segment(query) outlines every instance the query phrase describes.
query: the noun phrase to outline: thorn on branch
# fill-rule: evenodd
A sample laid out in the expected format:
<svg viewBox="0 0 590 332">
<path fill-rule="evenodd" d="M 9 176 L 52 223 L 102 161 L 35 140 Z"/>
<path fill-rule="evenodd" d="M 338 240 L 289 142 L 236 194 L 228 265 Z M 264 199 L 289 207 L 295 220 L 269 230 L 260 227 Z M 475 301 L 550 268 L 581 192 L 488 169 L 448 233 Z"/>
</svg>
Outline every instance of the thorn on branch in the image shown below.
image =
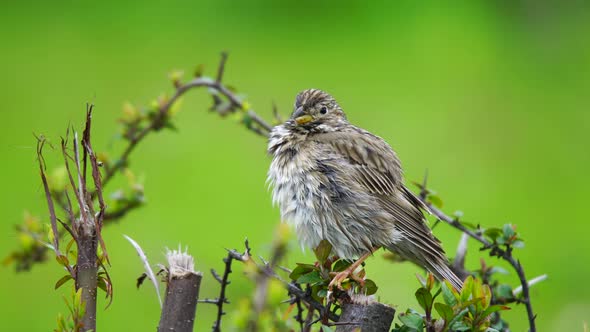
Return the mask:
<svg viewBox="0 0 590 332">
<path fill-rule="evenodd" d="M 221 285 L 223 282 L 222 277 L 217 273 L 215 269 L 212 269 L 210 270 L 212 275 L 216 281 L 218 281 Z"/>
<path fill-rule="evenodd" d="M 423 181 L 420 187 L 420 192 L 419 197 L 425 202 L 428 195 L 427 183 L 428 179 L 428 169 L 426 169 L 425 172 L 424 176 Z"/>
<path fill-rule="evenodd" d="M 275 124 L 279 124 L 284 122 L 282 117 L 281 116 L 278 111 L 278 108 L 275 102 L 273 100 L 272 105 L 272 111 Z"/>
<path fill-rule="evenodd" d="M 226 249 L 228 253 L 226 257 L 222 260 L 225 264 L 224 272 L 221 278 L 214 269 L 211 269 L 211 272 L 214 278 L 221 284 L 220 288 L 220 292 L 216 302 L 208 302 L 215 304 L 218 308 L 217 312 L 217 316 L 212 328 L 213 332 L 221 332 L 221 324 L 222 318 L 225 313 L 223 310 L 223 304 L 230 303 L 226 296 L 226 290 L 227 286 L 231 283 L 229 280 L 229 276 L 232 272 L 232 262 L 234 259 L 243 262 L 249 260 L 249 251 L 248 242 L 246 239 L 246 250 L 244 254 L 239 253 L 234 249 L 232 250 Z"/>
<path fill-rule="evenodd" d="M 227 60 L 228 54 L 225 50 L 224 52 L 221 52 L 220 61 L 218 68 L 217 76 L 216 79 L 216 83 L 220 84 L 222 80 L 225 69 L 225 65 Z"/>
</svg>

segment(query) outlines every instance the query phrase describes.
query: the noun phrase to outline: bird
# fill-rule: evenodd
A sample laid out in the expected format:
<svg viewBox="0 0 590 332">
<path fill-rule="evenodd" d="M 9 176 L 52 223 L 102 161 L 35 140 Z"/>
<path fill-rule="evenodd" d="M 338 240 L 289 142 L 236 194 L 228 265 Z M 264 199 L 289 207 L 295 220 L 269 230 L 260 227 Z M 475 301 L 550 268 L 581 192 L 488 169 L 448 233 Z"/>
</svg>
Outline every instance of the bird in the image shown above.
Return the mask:
<svg viewBox="0 0 590 332">
<path fill-rule="evenodd" d="M 353 261 L 349 268 L 337 274 L 330 282 L 330 288 L 341 287 L 341 283 L 349 277 L 354 278 L 353 271 L 377 250 L 383 248 L 430 271 L 439 280 L 448 280 L 455 289 L 460 290 L 463 283 L 450 268 L 440 241 L 434 236 L 426 221 L 424 213 L 429 213 L 429 208 L 404 185 L 401 162 L 396 153 L 384 139 L 350 123 L 340 105 L 330 94 L 318 89 L 306 89 L 296 96 L 292 115 L 285 122 L 272 128 L 268 142 L 268 152 L 272 159 L 268 172 L 268 182 L 272 189 L 272 202 L 279 207 L 282 220 L 292 225 L 303 247 L 315 248 L 325 239 L 332 245 L 332 253 L 342 259 Z"/>
</svg>

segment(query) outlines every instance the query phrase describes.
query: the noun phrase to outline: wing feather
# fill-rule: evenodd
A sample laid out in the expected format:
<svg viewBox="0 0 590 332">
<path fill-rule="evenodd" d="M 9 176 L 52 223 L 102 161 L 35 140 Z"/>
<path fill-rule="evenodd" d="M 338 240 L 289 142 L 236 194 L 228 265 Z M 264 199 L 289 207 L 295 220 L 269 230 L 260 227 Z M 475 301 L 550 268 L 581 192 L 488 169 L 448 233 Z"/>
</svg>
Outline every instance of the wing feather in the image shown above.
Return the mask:
<svg viewBox="0 0 590 332">
<path fill-rule="evenodd" d="M 351 131 L 322 133 L 313 138 L 317 143 L 329 144 L 334 152 L 350 162 L 350 167 L 346 168 L 354 180 L 374 196 L 376 202 L 391 215 L 396 228 L 410 241 L 428 255 L 434 258 L 446 260 L 440 243 L 432 234 L 430 229 L 427 225 L 421 210 L 428 211 L 427 207 L 410 191 L 402 184 L 402 177 L 401 164 L 396 154 L 384 140 L 370 133 L 355 127 Z"/>
</svg>

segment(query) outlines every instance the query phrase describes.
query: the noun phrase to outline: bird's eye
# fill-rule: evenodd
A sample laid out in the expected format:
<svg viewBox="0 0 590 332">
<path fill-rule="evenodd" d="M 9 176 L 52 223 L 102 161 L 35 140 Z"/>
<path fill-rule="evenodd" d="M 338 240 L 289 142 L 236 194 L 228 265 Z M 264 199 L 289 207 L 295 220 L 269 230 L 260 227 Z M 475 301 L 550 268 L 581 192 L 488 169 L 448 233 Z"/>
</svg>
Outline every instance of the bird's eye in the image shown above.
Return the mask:
<svg viewBox="0 0 590 332">
<path fill-rule="evenodd" d="M 320 109 L 320 113 L 323 115 L 327 113 L 327 108 L 326 106 L 322 106 Z"/>
</svg>

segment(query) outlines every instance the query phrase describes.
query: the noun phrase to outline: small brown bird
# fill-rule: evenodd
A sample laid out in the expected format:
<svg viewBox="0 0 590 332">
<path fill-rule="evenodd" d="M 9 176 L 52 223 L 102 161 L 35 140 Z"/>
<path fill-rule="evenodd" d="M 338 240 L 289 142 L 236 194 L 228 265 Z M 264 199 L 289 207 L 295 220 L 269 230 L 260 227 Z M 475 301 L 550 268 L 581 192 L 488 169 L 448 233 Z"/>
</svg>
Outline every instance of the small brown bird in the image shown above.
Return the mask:
<svg viewBox="0 0 590 332">
<path fill-rule="evenodd" d="M 309 89 L 297 94 L 293 114 L 284 124 L 274 127 L 270 135 L 268 150 L 273 158 L 267 177 L 273 188 L 273 202 L 279 204 L 282 219 L 293 224 L 302 245 L 315 249 L 324 238 L 331 243 L 335 255 L 347 259 L 357 259 L 349 269 L 337 275 L 329 286 L 338 286 L 368 257 L 378 248 L 385 248 L 427 269 L 440 279 L 446 279 L 457 289 L 461 288 L 462 282 L 450 269 L 440 242 L 436 239 L 427 225 L 422 210 L 429 210 L 403 183 L 401 163 L 394 151 L 383 139 L 349 123 L 342 109 L 333 97 L 321 90 Z"/>
</svg>

